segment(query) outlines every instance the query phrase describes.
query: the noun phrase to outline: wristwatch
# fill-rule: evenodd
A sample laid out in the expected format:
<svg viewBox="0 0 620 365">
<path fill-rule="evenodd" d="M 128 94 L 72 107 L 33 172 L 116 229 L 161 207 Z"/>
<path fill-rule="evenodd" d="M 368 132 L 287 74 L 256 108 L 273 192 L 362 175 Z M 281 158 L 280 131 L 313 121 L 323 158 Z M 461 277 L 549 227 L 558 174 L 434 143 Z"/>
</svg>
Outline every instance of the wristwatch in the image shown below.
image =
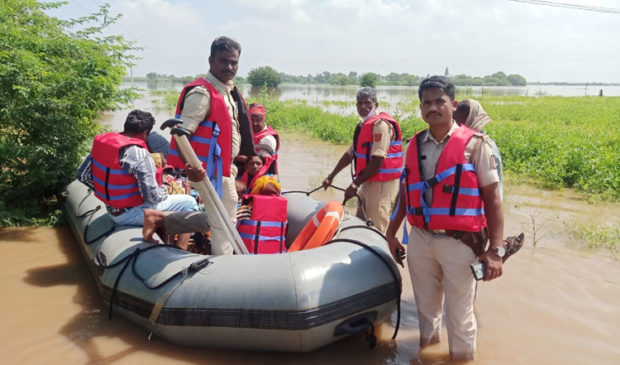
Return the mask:
<svg viewBox="0 0 620 365">
<path fill-rule="evenodd" d="M 488 250 L 490 250 L 494 252 L 501 258 L 503 258 L 505 255 L 506 251 L 504 247 L 492 247 Z"/>
</svg>

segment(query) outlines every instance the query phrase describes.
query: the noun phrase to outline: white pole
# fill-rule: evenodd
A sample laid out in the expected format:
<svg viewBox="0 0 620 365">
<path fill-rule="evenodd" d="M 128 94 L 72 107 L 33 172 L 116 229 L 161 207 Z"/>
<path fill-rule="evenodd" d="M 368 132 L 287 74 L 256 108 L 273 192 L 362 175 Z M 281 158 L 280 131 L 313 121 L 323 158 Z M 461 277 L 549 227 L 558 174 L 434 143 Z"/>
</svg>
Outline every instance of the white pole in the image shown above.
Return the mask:
<svg viewBox="0 0 620 365">
<path fill-rule="evenodd" d="M 205 213 L 211 232 L 211 240 L 223 244 L 230 243 L 237 254 L 248 254 L 247 249 L 235 227 L 233 225 L 228 214 L 214 188 L 208 178 L 200 182 L 191 182 L 192 186 L 197 190 L 205 205 Z M 180 153 L 185 160 L 194 168 L 202 168 L 202 164 L 198 159 L 186 136 L 173 133 L 173 137 Z"/>
</svg>

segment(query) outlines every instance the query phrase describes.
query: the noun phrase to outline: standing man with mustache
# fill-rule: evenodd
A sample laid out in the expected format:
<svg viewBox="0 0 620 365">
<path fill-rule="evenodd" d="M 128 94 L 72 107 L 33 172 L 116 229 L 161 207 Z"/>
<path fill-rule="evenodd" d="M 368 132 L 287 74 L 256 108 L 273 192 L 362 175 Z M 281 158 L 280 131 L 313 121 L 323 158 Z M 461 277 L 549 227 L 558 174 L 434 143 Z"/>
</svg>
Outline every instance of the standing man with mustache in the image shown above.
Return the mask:
<svg viewBox="0 0 620 365">
<path fill-rule="evenodd" d="M 254 155 L 251 127 L 246 103 L 233 81 L 238 69 L 241 50 L 240 44 L 231 38 L 222 36 L 214 40 L 211 45 L 211 52 L 208 60 L 210 68 L 207 75 L 190 83 L 183 88 L 177 104 L 176 117 L 183 121 L 182 127 L 190 131 L 192 135 L 189 139 L 192 146 L 219 195 L 232 221 L 236 222 L 236 207 L 238 198 L 235 186 L 235 178 L 237 174 L 237 168 L 233 161 L 247 159 L 247 155 Z M 183 170 L 186 164 L 180 157 L 173 138 L 167 163 Z M 213 254 L 232 253 L 232 247 L 221 248 L 213 246 Z"/>
<path fill-rule="evenodd" d="M 355 130 L 352 145 L 342 156 L 333 170 L 323 182 L 323 187 L 327 188 L 339 172 L 351 163 L 355 165 L 355 172 L 352 177 L 353 181 L 346 190 L 344 196 L 345 201 L 355 196 L 359 188 L 359 194 L 362 201 L 363 209 L 376 228 L 384 232 L 388 225 L 390 209 L 398 190 L 398 180 L 402 171 L 402 137 L 399 123 L 390 115 L 384 112 L 378 112 L 378 103 L 375 89 L 364 87 L 357 91 L 356 96 L 357 101 L 356 105 L 360 120 Z M 362 206 L 358 206 L 357 217 L 365 218 L 362 213 Z"/>
<path fill-rule="evenodd" d="M 486 282 L 502 275 L 502 258 L 506 252 L 503 243 L 503 217 L 498 186 L 498 175 L 488 138 L 484 135 L 465 126 L 459 126 L 452 118 L 457 105 L 454 85 L 447 77 L 433 76 L 422 81 L 418 90 L 422 116 L 429 128 L 415 135 L 409 144 L 405 156 L 405 178 L 400 187 L 400 198 L 386 233 L 392 255 L 398 263 L 403 257 L 404 247 L 395 236 L 405 216 L 412 227 L 407 259 L 417 307 L 420 335 L 420 348 L 439 342 L 442 318 L 445 306 L 450 354 L 452 360 L 460 361 L 473 359 L 475 354 L 477 325 L 473 309 L 476 283 L 469 266 L 478 261 L 486 263 Z M 484 241 L 487 228 L 490 247 L 478 257 L 465 242 L 467 237 L 480 235 Z"/>
</svg>

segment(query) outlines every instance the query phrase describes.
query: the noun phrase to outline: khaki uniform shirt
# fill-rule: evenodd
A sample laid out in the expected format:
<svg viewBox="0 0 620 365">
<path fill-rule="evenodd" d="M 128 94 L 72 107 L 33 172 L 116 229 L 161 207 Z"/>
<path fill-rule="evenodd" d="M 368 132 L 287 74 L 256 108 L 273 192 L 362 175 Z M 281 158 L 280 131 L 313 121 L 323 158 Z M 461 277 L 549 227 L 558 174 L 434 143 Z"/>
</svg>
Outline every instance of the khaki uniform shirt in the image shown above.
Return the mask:
<svg viewBox="0 0 620 365">
<path fill-rule="evenodd" d="M 181 112 L 181 118 L 184 122 L 184 126 L 194 133 L 198 126 L 210 112 L 210 94 L 204 87 L 198 86 L 189 91 L 185 98 L 183 110 Z M 223 97 L 232 122 L 232 142 L 231 159 L 238 155 L 240 148 L 240 138 L 238 114 L 237 106 L 231 94 L 235 84 L 231 81 L 225 84 L 220 81 L 209 71 L 205 79 L 218 90 Z M 234 176 L 237 170 L 236 166 L 231 161 L 231 169 L 234 169 Z"/>
<path fill-rule="evenodd" d="M 468 143 L 465 149 L 465 160 L 471 162 L 475 165 L 479 186 L 481 188 L 500 181 L 496 165 L 488 138 L 483 134 L 477 132 Z M 445 137 L 440 141 L 436 141 L 428 129 L 421 139 L 420 153 L 427 158 L 421 160 L 422 170 L 422 179 L 426 180 L 436 175 L 436 166 L 440 156 L 449 138 L 459 126 L 454 121 L 452 127 Z M 425 191 L 425 200 L 429 205 L 432 200 L 432 189 Z M 472 154 L 479 141 L 481 141 L 474 157 Z M 406 150 L 404 160 L 406 165 L 407 152 Z M 407 146 L 407 151 L 411 144 Z"/>
</svg>

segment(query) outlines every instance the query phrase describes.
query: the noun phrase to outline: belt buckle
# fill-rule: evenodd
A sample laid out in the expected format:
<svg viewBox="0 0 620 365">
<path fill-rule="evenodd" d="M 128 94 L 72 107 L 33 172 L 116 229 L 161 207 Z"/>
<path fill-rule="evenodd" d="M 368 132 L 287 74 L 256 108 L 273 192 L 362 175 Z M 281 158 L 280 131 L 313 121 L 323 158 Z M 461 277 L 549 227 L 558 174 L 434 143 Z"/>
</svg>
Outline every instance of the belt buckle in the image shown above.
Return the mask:
<svg viewBox="0 0 620 365">
<path fill-rule="evenodd" d="M 433 230 L 429 230 L 431 233 L 439 235 L 447 235 L 447 231 L 445 229 L 441 229 L 437 230 L 435 229 Z"/>
<path fill-rule="evenodd" d="M 126 208 L 122 208 L 118 209 L 110 206 L 106 206 L 109 214 L 115 217 L 117 217 L 124 213 L 126 210 Z"/>
</svg>

